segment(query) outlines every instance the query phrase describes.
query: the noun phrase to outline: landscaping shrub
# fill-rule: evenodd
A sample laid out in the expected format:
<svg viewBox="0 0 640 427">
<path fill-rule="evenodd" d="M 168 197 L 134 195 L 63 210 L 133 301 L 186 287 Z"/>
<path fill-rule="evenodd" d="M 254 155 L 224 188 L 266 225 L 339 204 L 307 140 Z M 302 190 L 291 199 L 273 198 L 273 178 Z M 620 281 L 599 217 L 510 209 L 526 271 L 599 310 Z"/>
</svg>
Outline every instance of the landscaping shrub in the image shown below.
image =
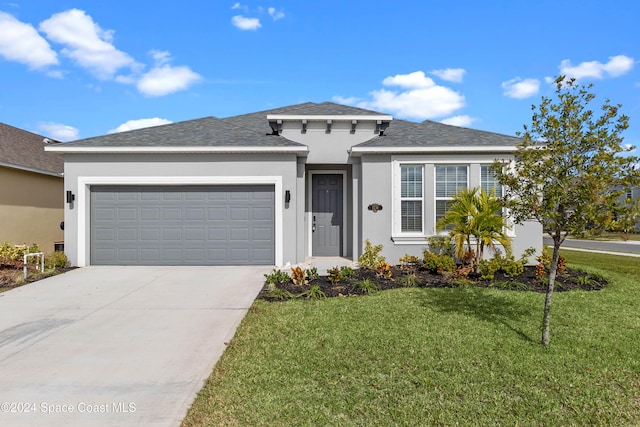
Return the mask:
<svg viewBox="0 0 640 427">
<path fill-rule="evenodd" d="M 46 269 L 59 269 L 66 268 L 69 264 L 68 258 L 65 253 L 60 251 L 56 251 L 45 256 L 44 264 Z"/>
<path fill-rule="evenodd" d="M 367 238 L 365 241 L 365 247 L 362 254 L 358 259 L 358 262 L 361 268 L 373 270 L 382 262 L 386 262 L 385 256 L 379 255 L 383 248 L 382 244 L 377 245 L 373 246 Z"/>
<path fill-rule="evenodd" d="M 341 266 L 339 272 L 341 281 L 342 280 L 347 281 L 353 278 L 355 274 L 354 270 L 351 267 L 347 266 Z"/>
<path fill-rule="evenodd" d="M 294 284 L 298 286 L 304 286 L 308 284 L 308 281 L 307 276 L 305 270 L 298 266 L 296 267 L 292 267 L 291 270 L 291 279 Z"/>
<path fill-rule="evenodd" d="M 264 274 L 267 283 L 270 284 L 282 284 L 286 283 L 290 281 L 290 276 L 285 272 L 274 268 L 270 274 Z"/>
<path fill-rule="evenodd" d="M 455 270 L 456 266 L 455 262 L 452 257 L 444 254 L 438 255 L 426 249 L 423 254 L 423 262 L 424 268 L 433 274 L 441 274 L 445 272 L 451 272 Z"/>
</svg>

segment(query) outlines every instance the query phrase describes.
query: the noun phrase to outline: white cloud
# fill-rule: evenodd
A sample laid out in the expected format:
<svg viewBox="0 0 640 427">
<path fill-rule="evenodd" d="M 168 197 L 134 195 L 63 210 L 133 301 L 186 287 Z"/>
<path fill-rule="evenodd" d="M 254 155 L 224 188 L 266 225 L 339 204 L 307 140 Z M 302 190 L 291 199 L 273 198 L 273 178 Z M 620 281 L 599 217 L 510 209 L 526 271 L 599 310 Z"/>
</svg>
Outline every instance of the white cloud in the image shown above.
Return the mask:
<svg viewBox="0 0 640 427">
<path fill-rule="evenodd" d="M 464 75 L 466 71 L 461 68 L 449 68 L 445 69 L 433 70 L 430 73 L 442 79 L 442 80 L 459 83 L 462 82 Z"/>
<path fill-rule="evenodd" d="M 353 105 L 361 101 L 361 99 L 356 97 L 351 97 L 333 96 L 332 99 L 334 102 L 345 105 Z"/>
<path fill-rule="evenodd" d="M 616 77 L 624 74 L 628 72 L 633 68 L 634 62 L 633 58 L 623 55 L 618 55 L 609 58 L 608 62 L 604 64 L 598 61 L 593 61 L 583 62 L 575 66 L 572 65 L 570 60 L 566 59 L 560 62 L 560 74 L 568 77 L 572 77 L 577 79 L 588 78 L 602 79 L 606 76 L 611 77 Z"/>
<path fill-rule="evenodd" d="M 144 128 L 162 125 L 173 123 L 172 121 L 165 119 L 156 117 L 154 118 L 148 118 L 142 119 L 130 120 L 120 125 L 116 128 L 108 131 L 109 134 L 127 131 Z"/>
<path fill-rule="evenodd" d="M 143 75 L 137 83 L 137 89 L 145 95 L 154 97 L 166 95 L 186 89 L 197 81 L 201 80 L 201 76 L 193 71 L 188 66 L 175 66 L 169 65 L 170 59 L 170 52 L 154 50 L 150 52 L 155 61 L 155 66 L 148 72 Z M 120 80 L 125 83 L 127 82 L 127 77 L 121 77 Z"/>
<path fill-rule="evenodd" d="M 237 2 L 233 4 L 231 8 L 233 10 L 242 10 L 247 13 L 248 13 L 248 7 L 238 2 Z"/>
<path fill-rule="evenodd" d="M 412 89 L 427 88 L 434 86 L 435 84 L 431 78 L 425 76 L 425 73 L 422 71 L 417 71 L 412 73 L 406 74 L 398 74 L 394 76 L 390 76 L 385 78 L 382 83 L 387 86 L 398 86 L 404 88 Z"/>
<path fill-rule="evenodd" d="M 531 78 L 526 79 L 522 79 L 519 77 L 518 77 L 502 83 L 503 93 L 506 96 L 512 98 L 521 99 L 533 96 L 538 93 L 540 86 L 540 80 Z"/>
<path fill-rule="evenodd" d="M 101 79 L 110 79 L 120 69 L 124 67 L 136 67 L 135 61 L 127 54 L 115 48 L 113 44 L 113 31 L 105 31 L 88 15 L 84 11 L 77 9 L 72 9 L 53 15 L 38 26 L 46 35 L 48 39 L 63 45 L 62 53 L 75 61 Z"/>
<path fill-rule="evenodd" d="M 383 86 L 398 86 L 401 90 L 380 89 L 370 92 L 371 100 L 362 100 L 352 97 L 348 98 L 337 96 L 333 100 L 363 108 L 389 112 L 403 118 L 423 119 L 429 119 L 447 116 L 465 106 L 465 99 L 463 95 L 446 87 L 435 84 L 431 78 L 425 76 L 424 72 L 419 71 L 407 74 L 400 74 L 383 79 Z"/>
<path fill-rule="evenodd" d="M 40 132 L 56 140 L 63 141 L 68 141 L 77 139 L 79 134 L 79 130 L 71 126 L 53 122 L 43 122 L 38 124 L 38 128 Z"/>
<path fill-rule="evenodd" d="M 262 26 L 258 18 L 248 18 L 241 15 L 237 15 L 232 17 L 232 24 L 236 27 L 242 30 L 256 30 Z"/>
<path fill-rule="evenodd" d="M 272 18 L 275 21 L 281 19 L 285 17 L 285 13 L 281 10 L 277 10 L 277 9 L 273 7 L 270 7 L 267 9 L 269 14 Z"/>
<path fill-rule="evenodd" d="M 11 15 L 0 11 L 0 55 L 10 61 L 15 61 L 26 65 L 31 69 L 38 69 L 52 65 L 58 64 L 57 54 L 53 51 L 48 43 L 35 29 L 31 24 L 23 23 Z"/>
<path fill-rule="evenodd" d="M 477 120 L 471 116 L 465 115 L 457 115 L 459 116 L 454 116 L 440 121 L 440 123 L 455 126 L 464 127 L 468 127 Z"/>
</svg>

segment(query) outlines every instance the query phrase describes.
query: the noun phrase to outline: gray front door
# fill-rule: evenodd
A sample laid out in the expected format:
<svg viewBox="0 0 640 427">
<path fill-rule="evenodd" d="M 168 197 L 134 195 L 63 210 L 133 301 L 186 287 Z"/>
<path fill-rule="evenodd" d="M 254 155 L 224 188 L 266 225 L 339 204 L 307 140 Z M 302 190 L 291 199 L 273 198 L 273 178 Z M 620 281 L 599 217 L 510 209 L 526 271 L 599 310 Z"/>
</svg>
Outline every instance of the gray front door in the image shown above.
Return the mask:
<svg viewBox="0 0 640 427">
<path fill-rule="evenodd" d="M 275 263 L 275 208 L 274 187 L 266 185 L 212 185 L 206 186 L 91 186 L 90 247 L 90 257 L 92 265 L 237 265 L 250 264 L 271 265 Z"/>
<path fill-rule="evenodd" d="M 343 178 L 341 174 L 314 174 L 312 177 L 312 256 L 342 256 L 343 225 Z"/>
</svg>

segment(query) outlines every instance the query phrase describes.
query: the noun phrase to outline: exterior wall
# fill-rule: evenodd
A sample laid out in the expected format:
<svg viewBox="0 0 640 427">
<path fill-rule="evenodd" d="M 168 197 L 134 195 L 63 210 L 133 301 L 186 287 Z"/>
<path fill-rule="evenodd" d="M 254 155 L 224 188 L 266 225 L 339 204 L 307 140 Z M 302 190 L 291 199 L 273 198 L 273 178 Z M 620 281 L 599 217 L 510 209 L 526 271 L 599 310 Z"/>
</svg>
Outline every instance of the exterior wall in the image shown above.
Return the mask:
<svg viewBox="0 0 640 427">
<path fill-rule="evenodd" d="M 453 156 L 449 155 L 417 155 L 413 156 L 369 155 L 362 155 L 361 205 L 361 241 L 368 239 L 374 244 L 383 244 L 383 254 L 390 263 L 396 263 L 398 259 L 406 254 L 421 256 L 422 252 L 427 246 L 427 238 L 436 234 L 435 225 L 435 166 L 439 164 L 454 165 L 468 165 L 468 185 L 470 189 L 480 185 L 480 166 L 491 163 L 496 156 L 492 154 L 461 154 Z M 415 164 L 423 164 L 423 232 L 415 235 L 408 236 L 394 229 L 394 221 L 398 221 L 399 201 L 399 180 L 398 173 L 400 164 Z M 538 255 L 542 249 L 542 235 L 541 226 L 534 222 L 528 222 L 520 226 L 516 225 L 510 230 L 514 237 L 512 249 L 515 257 L 519 258 L 526 248 L 534 247 Z M 367 208 L 371 203 L 377 203 L 383 206 L 382 210 L 374 213 Z M 355 258 L 362 252 L 363 243 Z M 509 158 L 501 154 L 501 158 Z"/>
<path fill-rule="evenodd" d="M 117 182 L 125 184 L 135 181 L 154 179 L 160 184 L 211 184 L 263 182 L 264 177 L 272 177 L 280 183 L 276 185 L 276 240 L 280 239 L 281 257 L 278 253 L 278 242 L 276 246 L 276 263 L 298 263 L 305 259 L 299 259 L 300 248 L 297 236 L 298 223 L 304 216 L 304 211 L 298 211 L 303 205 L 299 199 L 297 180 L 298 170 L 295 154 L 106 154 L 65 154 L 65 190 L 71 190 L 76 196 L 76 200 L 73 204 L 65 206 L 65 251 L 72 265 L 87 265 L 89 258 L 90 237 L 89 232 L 90 221 L 89 212 L 90 183 L 99 181 L 107 184 Z M 284 194 L 287 189 L 291 192 L 291 202 L 284 204 Z M 277 218 L 280 210 L 282 218 Z"/>
<path fill-rule="evenodd" d="M 0 220 L 0 241 L 7 241 L 13 244 L 28 244 L 37 243 L 45 253 L 53 252 L 55 242 L 60 242 L 65 238 L 59 222 L 63 221 L 64 196 L 63 189 L 63 178 L 15 169 L 0 167 Z"/>
<path fill-rule="evenodd" d="M 355 134 L 351 132 L 351 123 L 346 121 L 333 121 L 330 134 L 326 132 L 326 121 L 309 121 L 306 133 L 302 133 L 302 125 L 300 121 L 284 122 L 281 135 L 290 140 L 309 146 L 309 153 L 306 164 L 346 164 L 351 162 L 349 152 L 351 147 L 376 137 L 375 129 L 377 124 L 370 122 L 358 122 Z"/>
</svg>

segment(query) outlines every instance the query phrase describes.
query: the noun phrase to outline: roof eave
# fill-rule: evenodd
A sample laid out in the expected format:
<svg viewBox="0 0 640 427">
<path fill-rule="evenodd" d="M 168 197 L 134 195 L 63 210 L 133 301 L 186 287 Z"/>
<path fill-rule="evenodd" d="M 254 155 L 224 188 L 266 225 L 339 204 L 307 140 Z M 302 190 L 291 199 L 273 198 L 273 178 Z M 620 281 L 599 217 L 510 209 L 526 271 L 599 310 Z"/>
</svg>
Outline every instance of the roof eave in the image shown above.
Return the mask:
<svg viewBox="0 0 640 427">
<path fill-rule="evenodd" d="M 162 153 L 215 153 L 219 154 L 224 153 L 291 153 L 302 154 L 308 152 L 308 146 L 261 147 L 259 146 L 234 147 L 196 146 L 191 147 L 179 146 L 160 147 L 158 146 L 149 147 L 135 146 L 103 146 L 99 147 L 75 146 L 66 146 L 62 145 L 45 147 L 45 150 L 60 153 Z"/>
<path fill-rule="evenodd" d="M 14 164 L 0 161 L 0 166 L 14 169 L 19 170 L 30 172 L 46 175 L 57 177 L 63 177 L 63 172 L 56 172 L 35 168 L 19 165 Z"/>
<path fill-rule="evenodd" d="M 357 157 L 363 154 L 415 154 L 454 153 L 509 153 L 517 151 L 518 146 L 440 146 L 418 147 L 394 147 L 387 146 L 383 147 L 351 147 L 351 155 Z"/>
</svg>

